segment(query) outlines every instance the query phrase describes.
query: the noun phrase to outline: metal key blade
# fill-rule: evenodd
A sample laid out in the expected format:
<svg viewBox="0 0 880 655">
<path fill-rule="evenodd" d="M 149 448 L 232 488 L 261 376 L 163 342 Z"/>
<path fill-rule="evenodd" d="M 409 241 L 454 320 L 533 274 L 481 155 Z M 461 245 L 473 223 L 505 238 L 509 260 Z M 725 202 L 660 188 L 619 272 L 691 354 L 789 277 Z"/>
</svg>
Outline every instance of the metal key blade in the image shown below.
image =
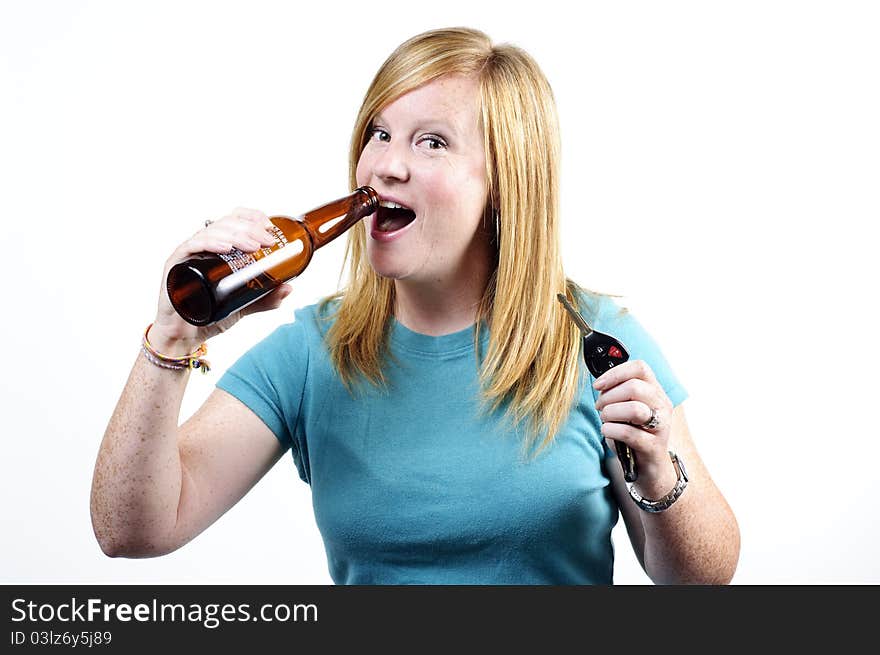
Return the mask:
<svg viewBox="0 0 880 655">
<path fill-rule="evenodd" d="M 593 331 L 583 318 L 571 304 L 564 295 L 560 293 L 561 294 L 557 294 L 557 298 L 562 304 L 574 322 L 584 335 L 585 336 L 589 334 Z"/>
</svg>

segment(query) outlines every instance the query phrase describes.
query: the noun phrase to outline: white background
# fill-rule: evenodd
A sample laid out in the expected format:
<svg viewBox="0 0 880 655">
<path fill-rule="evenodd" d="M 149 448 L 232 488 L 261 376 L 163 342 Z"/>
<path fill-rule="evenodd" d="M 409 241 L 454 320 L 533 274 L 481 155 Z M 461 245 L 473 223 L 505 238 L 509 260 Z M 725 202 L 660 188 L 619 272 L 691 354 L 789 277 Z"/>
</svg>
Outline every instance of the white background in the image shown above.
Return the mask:
<svg viewBox="0 0 880 655">
<path fill-rule="evenodd" d="M 473 2 L 296 3 L 292 2 L 63 2 L 3 0 L 0 12 L 0 199 L 5 273 L 2 330 L 2 415 L 0 583 L 329 583 L 323 547 L 313 520 L 309 493 L 287 455 L 249 495 L 196 540 L 170 556 L 151 560 L 106 559 L 89 526 L 89 489 L 97 447 L 155 309 L 162 265 L 171 250 L 209 219 L 242 205 L 274 213 L 299 213 L 347 192 L 347 146 L 357 107 L 376 69 L 400 41 L 429 28 L 467 24 L 525 48 L 540 62 L 555 90 L 563 128 L 564 255 L 568 274 L 586 286 L 618 294 L 653 334 L 692 395 L 685 405 L 699 450 L 738 517 L 743 548 L 735 583 L 879 583 L 878 521 L 877 284 L 875 224 L 880 216 L 880 65 L 878 8 L 872 2 Z M 279 311 L 250 318 L 210 344 L 211 376 L 193 376 L 184 401 L 183 420 L 203 401 L 226 366 L 300 307 L 336 290 L 344 245 L 342 238 L 320 252 Z M 618 527 L 616 582 L 647 583 Z"/>
</svg>

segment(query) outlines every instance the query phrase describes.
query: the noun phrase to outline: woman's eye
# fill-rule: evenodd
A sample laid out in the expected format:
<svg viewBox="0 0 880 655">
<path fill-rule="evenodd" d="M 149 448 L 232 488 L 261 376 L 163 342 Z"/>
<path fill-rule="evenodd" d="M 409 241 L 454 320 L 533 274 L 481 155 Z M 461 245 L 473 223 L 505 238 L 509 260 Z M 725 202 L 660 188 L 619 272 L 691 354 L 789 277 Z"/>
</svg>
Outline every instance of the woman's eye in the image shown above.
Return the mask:
<svg viewBox="0 0 880 655">
<path fill-rule="evenodd" d="M 373 128 L 371 134 L 371 138 L 375 140 L 382 141 L 390 141 L 390 135 L 384 130 L 380 128 Z"/>
<path fill-rule="evenodd" d="M 423 144 L 424 142 L 430 150 L 438 150 L 446 148 L 446 144 L 441 138 L 437 137 L 424 137 L 422 140 Z"/>
</svg>

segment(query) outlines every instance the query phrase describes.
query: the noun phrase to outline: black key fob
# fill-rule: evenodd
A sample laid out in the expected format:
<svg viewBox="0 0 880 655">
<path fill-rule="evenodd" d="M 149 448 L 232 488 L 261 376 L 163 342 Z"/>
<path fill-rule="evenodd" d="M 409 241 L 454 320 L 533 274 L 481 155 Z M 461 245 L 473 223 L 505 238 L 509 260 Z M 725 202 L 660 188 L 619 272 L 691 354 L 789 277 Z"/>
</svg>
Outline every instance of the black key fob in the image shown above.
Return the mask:
<svg viewBox="0 0 880 655">
<path fill-rule="evenodd" d="M 593 377 L 597 378 L 605 372 L 618 365 L 628 361 L 629 355 L 623 344 L 609 335 L 593 330 L 583 337 L 583 351 L 586 365 Z M 638 477 L 634 458 L 631 448 L 622 442 L 615 441 L 616 450 L 627 482 L 635 482 Z"/>
<path fill-rule="evenodd" d="M 615 366 L 628 361 L 629 355 L 624 346 L 617 340 L 609 335 L 594 330 L 583 337 L 583 351 L 586 364 L 591 374 L 596 378 Z"/>
</svg>

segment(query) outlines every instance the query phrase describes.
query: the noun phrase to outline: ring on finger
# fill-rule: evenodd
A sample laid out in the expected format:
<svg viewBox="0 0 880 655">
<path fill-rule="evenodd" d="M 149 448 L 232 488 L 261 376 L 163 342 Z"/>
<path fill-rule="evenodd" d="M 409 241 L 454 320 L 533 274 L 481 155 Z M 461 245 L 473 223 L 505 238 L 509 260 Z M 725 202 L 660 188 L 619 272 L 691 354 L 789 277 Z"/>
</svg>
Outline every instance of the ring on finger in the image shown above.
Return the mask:
<svg viewBox="0 0 880 655">
<path fill-rule="evenodd" d="M 658 427 L 660 423 L 658 410 L 655 408 L 651 408 L 651 416 L 648 421 L 641 425 L 642 429 L 652 430 Z"/>
</svg>

